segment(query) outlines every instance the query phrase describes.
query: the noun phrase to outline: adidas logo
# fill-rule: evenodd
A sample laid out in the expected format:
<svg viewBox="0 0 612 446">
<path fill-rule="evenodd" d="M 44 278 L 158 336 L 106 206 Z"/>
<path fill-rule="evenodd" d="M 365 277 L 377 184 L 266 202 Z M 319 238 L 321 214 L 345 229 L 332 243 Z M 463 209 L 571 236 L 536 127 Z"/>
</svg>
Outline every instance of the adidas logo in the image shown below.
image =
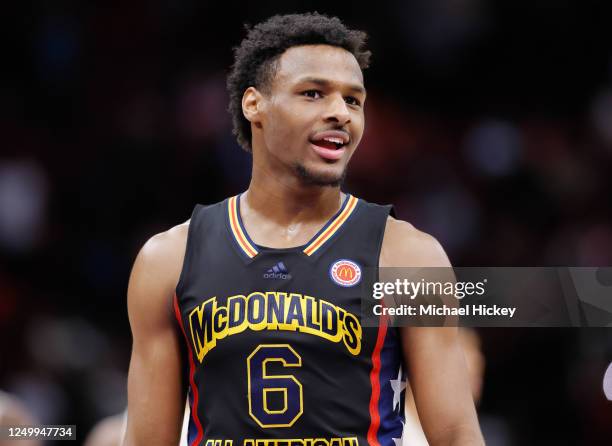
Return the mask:
<svg viewBox="0 0 612 446">
<path fill-rule="evenodd" d="M 281 261 L 268 270 L 263 274 L 263 278 L 268 279 L 291 279 L 291 275 L 282 261 Z"/>
</svg>

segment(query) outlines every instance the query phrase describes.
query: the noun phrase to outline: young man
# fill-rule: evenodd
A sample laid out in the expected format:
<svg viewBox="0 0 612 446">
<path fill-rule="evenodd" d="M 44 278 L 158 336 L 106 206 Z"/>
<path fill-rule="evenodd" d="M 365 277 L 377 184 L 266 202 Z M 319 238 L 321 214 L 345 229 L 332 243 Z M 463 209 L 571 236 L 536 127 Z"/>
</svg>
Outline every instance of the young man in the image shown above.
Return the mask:
<svg viewBox="0 0 612 446">
<path fill-rule="evenodd" d="M 338 19 L 315 14 L 276 16 L 252 28 L 235 53 L 235 62 L 228 83 L 235 132 L 241 145 L 253 154 L 252 180 L 246 192 L 209 207 L 197 206 L 190 221 L 151 238 L 140 252 L 134 266 L 128 292 L 128 307 L 133 336 L 133 352 L 129 371 L 127 445 L 174 445 L 178 440 L 186 388 L 191 406 L 189 444 L 219 446 L 395 446 L 402 438 L 404 382 L 401 367 L 403 356 L 408 368 L 420 418 L 430 445 L 483 445 L 470 392 L 464 359 L 455 328 L 394 329 L 382 324 L 377 328 L 361 327 L 359 285 L 364 267 L 389 266 L 450 266 L 447 257 L 435 239 L 388 215 L 390 208 L 367 203 L 339 190 L 349 161 L 363 135 L 365 92 L 362 73 L 371 55 L 364 48 L 365 33 L 347 29 Z"/>
</svg>

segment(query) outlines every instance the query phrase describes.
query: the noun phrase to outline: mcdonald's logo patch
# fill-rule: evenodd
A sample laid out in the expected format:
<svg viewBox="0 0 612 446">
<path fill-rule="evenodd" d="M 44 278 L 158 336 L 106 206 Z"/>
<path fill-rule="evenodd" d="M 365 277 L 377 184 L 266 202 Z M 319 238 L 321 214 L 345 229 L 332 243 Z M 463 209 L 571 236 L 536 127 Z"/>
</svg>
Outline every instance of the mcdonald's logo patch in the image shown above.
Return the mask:
<svg viewBox="0 0 612 446">
<path fill-rule="evenodd" d="M 361 269 L 357 263 L 347 259 L 340 259 L 333 263 L 330 268 L 329 273 L 332 280 L 337 284 L 343 287 L 351 287 L 357 285 L 361 280 Z"/>
</svg>

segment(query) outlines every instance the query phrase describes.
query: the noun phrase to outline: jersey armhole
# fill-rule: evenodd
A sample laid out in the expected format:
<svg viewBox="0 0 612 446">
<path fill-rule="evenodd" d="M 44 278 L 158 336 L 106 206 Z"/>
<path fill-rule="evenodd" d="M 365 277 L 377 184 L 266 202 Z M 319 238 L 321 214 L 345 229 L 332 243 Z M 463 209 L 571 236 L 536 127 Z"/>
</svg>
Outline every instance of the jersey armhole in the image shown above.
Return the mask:
<svg viewBox="0 0 612 446">
<path fill-rule="evenodd" d="M 379 238 L 377 242 L 377 251 L 376 278 L 376 282 L 380 282 L 380 256 L 381 252 L 387 225 L 390 216 L 397 219 L 396 215 L 394 205 L 386 205 L 382 207 L 387 211 L 383 214 L 385 218 Z M 393 326 L 392 324 L 390 332 L 399 339 L 399 327 Z M 403 358 L 403 352 L 401 357 Z M 402 362 L 405 360 L 402 358 Z"/>
<path fill-rule="evenodd" d="M 379 239 L 377 240 L 376 249 L 376 257 L 377 261 L 376 266 L 377 270 L 376 275 L 376 280 L 379 281 L 380 256 L 385 233 L 386 232 L 386 228 L 388 221 L 388 217 L 391 216 L 396 219 L 395 211 L 393 205 L 386 205 L 381 207 L 384 209 L 383 216 L 384 214 L 384 220 L 381 231 L 379 235 Z"/>
<path fill-rule="evenodd" d="M 195 206 L 190 219 L 188 231 L 186 241 L 185 252 L 181 269 L 181 272 L 175 289 L 175 293 L 177 297 L 177 299 L 181 297 L 184 290 L 184 284 L 185 278 L 187 274 L 187 268 L 189 267 L 192 254 L 191 246 L 191 242 L 193 231 L 195 231 L 195 227 L 197 224 L 197 216 L 202 206 L 198 204 Z"/>
</svg>

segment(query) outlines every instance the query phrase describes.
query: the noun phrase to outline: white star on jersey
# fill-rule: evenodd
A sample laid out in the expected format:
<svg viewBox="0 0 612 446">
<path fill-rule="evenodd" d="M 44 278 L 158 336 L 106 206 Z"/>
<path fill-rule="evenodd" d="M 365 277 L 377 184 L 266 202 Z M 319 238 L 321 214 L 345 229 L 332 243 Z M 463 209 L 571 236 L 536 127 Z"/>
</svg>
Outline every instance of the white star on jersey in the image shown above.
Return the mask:
<svg viewBox="0 0 612 446">
<path fill-rule="evenodd" d="M 397 406 L 399 406 L 400 402 L 401 392 L 405 389 L 407 385 L 406 380 L 402 380 L 402 367 L 400 366 L 398 373 L 397 379 L 389 380 L 394 393 L 393 400 L 393 410 L 395 411 Z"/>
<path fill-rule="evenodd" d="M 403 420 L 400 420 L 402 424 L 402 433 L 400 437 L 398 438 L 392 438 L 395 444 L 395 446 L 402 446 L 403 444 L 404 426 L 405 424 Z"/>
</svg>

